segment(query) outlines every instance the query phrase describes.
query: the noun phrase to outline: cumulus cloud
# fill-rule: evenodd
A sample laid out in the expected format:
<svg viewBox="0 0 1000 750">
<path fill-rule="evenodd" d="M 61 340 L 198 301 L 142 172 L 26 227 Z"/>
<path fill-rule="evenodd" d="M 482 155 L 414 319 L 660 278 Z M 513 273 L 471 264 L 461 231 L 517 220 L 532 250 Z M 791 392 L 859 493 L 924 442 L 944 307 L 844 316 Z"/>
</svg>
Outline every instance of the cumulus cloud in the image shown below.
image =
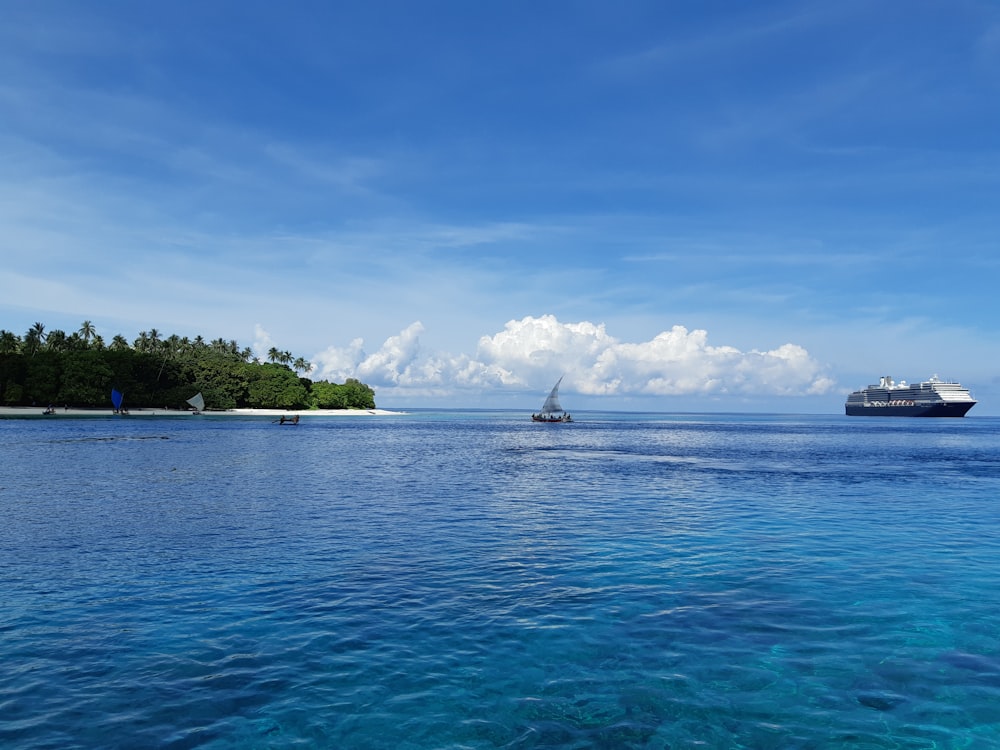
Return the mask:
<svg viewBox="0 0 1000 750">
<path fill-rule="evenodd" d="M 494 388 L 514 382 L 510 372 L 477 361 L 465 355 L 422 354 L 419 336 L 425 328 L 418 320 L 396 335 L 389 338 L 372 354 L 365 351 L 363 339 L 355 339 L 346 348 L 330 347 L 314 356 L 315 368 L 313 378 L 341 382 L 349 378 L 356 378 L 376 387 L 393 387 L 431 393 L 442 393 L 456 389 L 487 387 Z"/>
<path fill-rule="evenodd" d="M 332 347 L 316 355 L 316 377 L 340 382 L 352 376 L 377 388 L 393 388 L 425 393 L 440 393 L 468 389 L 539 389 L 564 374 L 563 390 L 590 395 L 819 395 L 831 392 L 836 385 L 804 348 L 791 342 L 769 351 L 741 351 L 733 347 L 710 345 L 707 332 L 676 325 L 645 342 L 622 342 L 608 333 L 604 325 L 589 322 L 563 323 L 551 315 L 509 321 L 501 332 L 481 337 L 474 355 L 423 352 L 419 343 L 423 325 L 417 321 L 383 343 L 375 352 L 366 353 L 363 341 L 357 338 L 344 348 Z"/>
<path fill-rule="evenodd" d="M 316 378 L 342 382 L 348 378 L 357 378 L 372 384 L 396 386 L 425 379 L 427 375 L 414 373 L 411 368 L 422 369 L 416 362 L 419 352 L 419 335 L 423 330 L 423 326 L 419 321 L 412 324 L 395 336 L 388 338 L 376 352 L 369 354 L 365 351 L 363 338 L 354 339 L 346 348 L 330 347 L 314 356 Z"/>
</svg>

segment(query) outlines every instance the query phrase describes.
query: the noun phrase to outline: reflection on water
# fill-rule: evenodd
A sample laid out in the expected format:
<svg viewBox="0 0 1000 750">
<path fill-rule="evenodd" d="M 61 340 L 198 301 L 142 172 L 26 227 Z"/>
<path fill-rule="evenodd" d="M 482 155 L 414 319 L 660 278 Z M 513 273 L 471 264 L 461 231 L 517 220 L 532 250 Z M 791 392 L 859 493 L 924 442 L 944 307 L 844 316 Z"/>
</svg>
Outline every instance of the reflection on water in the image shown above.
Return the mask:
<svg viewBox="0 0 1000 750">
<path fill-rule="evenodd" d="M 640 747 L 986 747 L 1000 745 L 1000 621 L 995 573 L 1000 562 L 997 498 L 1000 443 L 996 420 L 875 420 L 747 415 L 576 415 L 574 425 L 533 425 L 523 415 L 430 413 L 394 419 L 309 419 L 290 431 L 261 420 L 0 420 L 1 583 L 0 638 L 0 742 L 12 747 Z"/>
</svg>

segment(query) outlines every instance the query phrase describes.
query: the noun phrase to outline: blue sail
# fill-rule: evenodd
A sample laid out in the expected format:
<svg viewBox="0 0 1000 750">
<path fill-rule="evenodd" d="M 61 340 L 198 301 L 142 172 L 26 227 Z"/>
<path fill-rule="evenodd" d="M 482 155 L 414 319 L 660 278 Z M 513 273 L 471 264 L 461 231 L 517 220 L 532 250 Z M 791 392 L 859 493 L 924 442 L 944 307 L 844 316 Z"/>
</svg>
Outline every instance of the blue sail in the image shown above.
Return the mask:
<svg viewBox="0 0 1000 750">
<path fill-rule="evenodd" d="M 112 389 L 111 395 L 111 399 L 115 410 L 120 410 L 123 399 L 123 394 L 116 389 Z"/>
</svg>

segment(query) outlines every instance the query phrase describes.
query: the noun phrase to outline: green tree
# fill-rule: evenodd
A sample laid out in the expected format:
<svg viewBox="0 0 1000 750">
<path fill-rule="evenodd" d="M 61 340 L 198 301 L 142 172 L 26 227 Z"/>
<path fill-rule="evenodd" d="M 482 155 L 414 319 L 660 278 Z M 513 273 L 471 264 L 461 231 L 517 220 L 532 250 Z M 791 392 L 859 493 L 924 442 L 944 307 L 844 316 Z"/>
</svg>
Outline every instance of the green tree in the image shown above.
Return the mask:
<svg viewBox="0 0 1000 750">
<path fill-rule="evenodd" d="M 113 372 L 101 352 L 89 350 L 68 353 L 64 358 L 63 356 L 59 389 L 56 400 L 57 403 L 84 406 L 100 406 L 106 404 L 112 386 Z"/>
<path fill-rule="evenodd" d="M 45 326 L 40 322 L 35 322 L 27 332 L 32 335 L 41 343 L 45 341 Z"/>
<path fill-rule="evenodd" d="M 317 381 L 312 384 L 311 393 L 313 397 L 315 406 L 321 409 L 347 409 L 347 393 L 343 391 L 342 386 L 325 381 Z"/>
<path fill-rule="evenodd" d="M 21 339 L 15 334 L 6 330 L 0 330 L 0 355 L 7 355 L 19 353 L 21 346 Z"/>
<path fill-rule="evenodd" d="M 326 408 L 374 408 L 374 390 L 354 379 L 338 386 L 322 381 L 315 383 L 297 373 L 311 369 L 311 364 L 273 346 L 269 354 L 272 363 L 257 362 L 250 347 L 241 348 L 235 340 L 216 339 L 209 344 L 199 335 L 192 340 L 172 335 L 165 337 L 155 328 L 140 332 L 133 348 L 122 334 L 115 335 L 107 348 L 87 320 L 80 330 L 68 335 L 58 329 L 47 332 L 43 323 L 35 323 L 22 338 L 0 329 L 0 404 L 65 403 L 95 406 L 105 406 L 112 386 L 125 393 L 129 406 L 182 406 L 193 393 L 202 391 L 210 408 L 219 409 L 242 407 L 294 409 L 314 405 Z"/>
<path fill-rule="evenodd" d="M 202 392 L 208 408 L 217 409 L 227 409 L 245 406 L 249 384 L 249 373 L 246 365 L 235 366 L 228 361 L 216 356 L 204 356 L 186 363 L 184 369 L 184 380 L 190 384 L 189 392 L 184 398 L 186 399 L 198 391 Z"/>
<path fill-rule="evenodd" d="M 22 403 L 24 396 L 24 388 L 27 359 L 20 352 L 10 352 L 0 353 L 0 403 L 10 406 Z M 4 337 L 0 335 L 0 341 Z"/>
<path fill-rule="evenodd" d="M 15 381 L 5 381 L 0 384 L 0 402 L 7 406 L 15 406 L 24 402 L 24 386 Z"/>
<path fill-rule="evenodd" d="M 89 345 L 90 341 L 96 336 L 96 329 L 91 321 L 85 320 L 82 324 L 78 332 L 84 343 Z"/>
<path fill-rule="evenodd" d="M 347 400 L 350 408 L 367 409 L 375 408 L 374 390 L 365 384 L 356 379 L 348 378 L 345 382 L 344 387 L 347 391 L 348 395 Z"/>
<path fill-rule="evenodd" d="M 38 351 L 28 359 L 25 377 L 25 390 L 24 397 L 29 403 L 46 405 L 55 403 L 58 399 L 60 380 L 60 353 L 51 351 Z"/>
<path fill-rule="evenodd" d="M 366 409 L 375 408 L 374 391 L 368 386 L 355 379 L 349 379 L 343 384 L 333 384 L 326 381 L 319 381 L 312 383 L 311 391 L 316 407 L 324 409 Z"/>
<path fill-rule="evenodd" d="M 45 349 L 49 351 L 58 352 L 66 351 L 70 348 L 69 344 L 69 340 L 65 332 L 58 329 L 54 329 L 45 337 Z"/>
<path fill-rule="evenodd" d="M 40 349 L 45 340 L 45 326 L 39 322 L 35 322 L 26 333 L 24 339 L 24 349 L 30 356 L 34 356 L 36 352 Z"/>
<path fill-rule="evenodd" d="M 252 408 L 269 408 L 292 409 L 305 408 L 308 404 L 308 392 L 292 371 L 284 366 L 272 364 L 263 364 L 254 368 L 248 391 L 248 405 Z"/>
</svg>

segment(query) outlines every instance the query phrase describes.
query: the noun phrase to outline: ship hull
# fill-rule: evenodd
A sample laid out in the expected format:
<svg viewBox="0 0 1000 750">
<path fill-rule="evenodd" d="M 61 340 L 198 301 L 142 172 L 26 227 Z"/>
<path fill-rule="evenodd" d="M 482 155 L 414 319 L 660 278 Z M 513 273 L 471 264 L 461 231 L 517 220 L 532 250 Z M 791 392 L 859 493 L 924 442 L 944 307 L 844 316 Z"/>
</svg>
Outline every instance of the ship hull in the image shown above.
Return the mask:
<svg viewBox="0 0 1000 750">
<path fill-rule="evenodd" d="M 963 417 L 977 402 L 950 403 L 926 405 L 856 406 L 849 405 L 845 406 L 846 416 L 889 417 Z"/>
</svg>

